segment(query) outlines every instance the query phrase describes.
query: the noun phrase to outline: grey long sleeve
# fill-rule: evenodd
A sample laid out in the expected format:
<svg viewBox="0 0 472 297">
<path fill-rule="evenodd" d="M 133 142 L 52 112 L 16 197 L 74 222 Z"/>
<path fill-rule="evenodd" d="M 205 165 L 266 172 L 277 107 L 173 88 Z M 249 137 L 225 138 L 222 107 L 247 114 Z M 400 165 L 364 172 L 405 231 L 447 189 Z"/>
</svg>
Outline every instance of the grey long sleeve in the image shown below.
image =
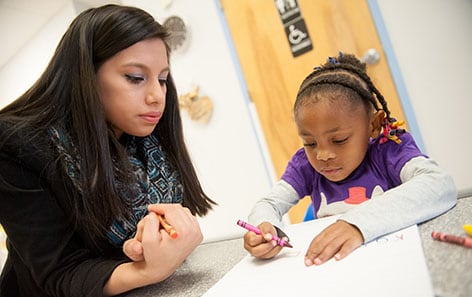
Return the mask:
<svg viewBox="0 0 472 297">
<path fill-rule="evenodd" d="M 258 201 L 252 209 L 248 217 L 248 220 L 251 224 L 258 225 L 264 221 L 267 221 L 276 226 L 281 227 L 284 225 L 282 219 L 283 215 L 293 206 L 298 203 L 299 199 L 298 193 L 297 193 L 292 186 L 283 180 L 279 180 L 274 186 L 269 194 Z"/>
<path fill-rule="evenodd" d="M 444 213 L 455 205 L 457 201 L 457 191 L 451 176 L 441 170 L 434 160 L 423 157 L 416 157 L 407 162 L 402 169 L 400 173 L 402 184 L 370 199 L 342 215 L 338 219 L 346 221 L 358 227 L 364 238 L 364 242 L 368 242 L 382 235 L 393 232 L 406 227 L 423 222 Z"/>
<path fill-rule="evenodd" d="M 366 243 L 385 234 L 396 231 L 405 227 L 425 221 L 441 214 L 454 206 L 457 201 L 457 192 L 452 177 L 440 169 L 434 160 L 423 157 L 416 157 L 406 163 L 400 173 L 402 184 L 374 197 L 343 214 L 338 218 L 356 226 L 361 232 Z M 277 226 L 283 226 L 282 216 L 294 205 L 298 202 L 300 198 L 292 186 L 282 180 L 277 183 L 269 194 L 258 201 L 253 208 L 248 219 L 252 223 L 257 225 L 264 221 L 268 221 Z"/>
</svg>

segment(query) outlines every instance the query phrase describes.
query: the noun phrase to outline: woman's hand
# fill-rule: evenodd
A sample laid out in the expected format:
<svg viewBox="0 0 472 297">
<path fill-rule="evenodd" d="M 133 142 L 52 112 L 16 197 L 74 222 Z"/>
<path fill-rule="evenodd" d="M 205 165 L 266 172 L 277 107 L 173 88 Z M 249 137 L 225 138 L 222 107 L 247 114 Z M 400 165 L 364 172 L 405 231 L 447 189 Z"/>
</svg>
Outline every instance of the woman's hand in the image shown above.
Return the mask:
<svg viewBox="0 0 472 297">
<path fill-rule="evenodd" d="M 339 220 L 326 228 L 313 239 L 305 255 L 305 265 L 310 266 L 314 264 L 319 265 L 327 261 L 333 257 L 337 260 L 341 260 L 348 255 L 354 250 L 363 244 L 363 237 L 360 231 L 353 225 L 341 220 Z"/>
<path fill-rule="evenodd" d="M 197 226 L 199 230 L 195 230 L 196 234 L 201 234 L 198 223 L 197 219 L 192 215 L 188 209 L 183 207 L 179 204 L 157 204 L 151 205 L 148 208 L 150 212 L 154 212 L 165 216 L 167 221 L 177 230 L 179 229 L 192 230 L 192 228 L 188 228 L 188 226 Z M 132 260 L 136 262 L 144 260 L 142 241 L 143 228 L 144 224 L 144 219 L 139 222 L 137 226 L 137 230 L 135 236 L 124 243 L 123 248 L 124 253 Z M 182 227 L 177 227 L 170 223 L 172 220 L 178 221 L 177 225 L 182 225 Z M 169 235 L 160 227 L 160 232 L 164 236 Z M 163 205 L 167 205 L 168 206 L 160 207 Z M 173 219 L 169 219 L 172 215 Z M 167 214 L 163 213 L 167 211 Z M 169 207 L 169 205 L 173 205 Z M 180 212 L 183 211 L 184 213 Z"/>
<path fill-rule="evenodd" d="M 132 260 L 136 262 L 145 260 L 144 259 L 143 248 L 141 243 L 144 223 L 145 218 L 143 218 L 143 219 L 139 221 L 137 225 L 137 229 L 136 233 L 134 237 L 125 241 L 122 248 L 125 255 L 129 257 Z"/>
<path fill-rule="evenodd" d="M 276 230 L 273 225 L 268 222 L 262 222 L 258 227 L 262 234 L 258 235 L 251 231 L 246 232 L 244 236 L 244 247 L 252 256 L 263 259 L 268 259 L 272 258 L 279 253 L 283 249 L 272 239 L 272 235 L 277 235 Z M 286 240 L 288 238 L 282 238 Z"/>
<path fill-rule="evenodd" d="M 132 289 L 159 282 L 170 276 L 182 263 L 188 256 L 202 241 L 203 237 L 196 217 L 192 215 L 188 209 L 183 207 L 179 204 L 153 204 L 148 207 L 150 212 L 138 223 L 136 236 L 132 239 L 128 240 L 123 246 L 124 253 L 133 260 L 133 262 L 123 263 L 116 268 L 104 288 L 104 295 L 115 295 Z M 169 224 L 171 224 L 178 233 L 178 238 L 173 238 L 161 227 L 157 214 L 164 215 Z"/>
<path fill-rule="evenodd" d="M 166 278 L 177 269 L 177 268 L 201 242 L 203 238 L 197 219 L 190 212 L 188 208 L 183 207 L 179 204 L 153 204 L 148 207 L 150 212 L 147 216 L 143 224 L 141 240 L 143 252 L 144 261 L 152 276 L 162 275 L 161 280 Z M 173 226 L 178 233 L 178 238 L 172 238 L 160 225 L 157 214 L 165 216 L 168 223 Z M 147 228 L 149 223 L 151 226 Z M 137 239 L 140 239 L 138 234 Z"/>
</svg>

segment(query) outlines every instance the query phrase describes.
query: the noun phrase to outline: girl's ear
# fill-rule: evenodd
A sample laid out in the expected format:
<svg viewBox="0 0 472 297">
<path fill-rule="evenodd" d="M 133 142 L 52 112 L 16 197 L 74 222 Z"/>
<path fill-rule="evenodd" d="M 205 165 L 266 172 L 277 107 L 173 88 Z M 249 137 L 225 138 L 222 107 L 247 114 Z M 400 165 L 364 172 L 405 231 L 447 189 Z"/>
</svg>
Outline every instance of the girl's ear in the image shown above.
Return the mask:
<svg viewBox="0 0 472 297">
<path fill-rule="evenodd" d="M 385 112 L 382 110 L 377 110 L 373 115 L 371 121 L 371 136 L 372 138 L 376 138 L 381 133 L 385 117 Z"/>
</svg>

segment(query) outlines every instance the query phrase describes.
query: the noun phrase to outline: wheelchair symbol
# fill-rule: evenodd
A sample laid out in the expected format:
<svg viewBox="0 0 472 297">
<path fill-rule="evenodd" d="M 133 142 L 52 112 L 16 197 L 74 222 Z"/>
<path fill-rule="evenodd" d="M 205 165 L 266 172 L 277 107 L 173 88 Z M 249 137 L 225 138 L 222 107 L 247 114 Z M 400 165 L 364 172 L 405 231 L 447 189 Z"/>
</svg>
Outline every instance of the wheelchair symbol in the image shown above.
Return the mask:
<svg viewBox="0 0 472 297">
<path fill-rule="evenodd" d="M 290 34 L 289 32 L 288 38 L 291 44 L 298 44 L 304 39 L 307 37 L 307 34 L 304 32 L 300 30 L 293 25 L 290 25 L 289 28 Z"/>
</svg>

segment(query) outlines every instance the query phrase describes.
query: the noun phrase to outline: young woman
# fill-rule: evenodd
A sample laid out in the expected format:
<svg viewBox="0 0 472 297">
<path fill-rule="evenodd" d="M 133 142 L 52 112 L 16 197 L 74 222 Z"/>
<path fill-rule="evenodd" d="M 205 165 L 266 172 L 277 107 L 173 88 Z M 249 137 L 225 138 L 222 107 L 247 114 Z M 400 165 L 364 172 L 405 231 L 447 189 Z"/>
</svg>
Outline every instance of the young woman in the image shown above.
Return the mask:
<svg viewBox="0 0 472 297">
<path fill-rule="evenodd" d="M 0 296 L 93 296 L 114 295 L 163 280 L 175 270 L 203 239 L 195 215 L 205 215 L 214 203 L 202 190 L 184 143 L 176 91 L 170 72 L 166 30 L 147 13 L 137 8 L 114 5 L 107 5 L 84 11 L 72 23 L 64 35 L 45 71 L 34 85 L 15 101 L 0 111 L 0 222 L 7 234 L 8 257 L 0 279 Z M 163 216 L 180 235 L 173 239 L 161 226 L 158 215 Z M 134 248 L 141 257 L 133 262 L 127 257 Z M 123 252 L 125 242 L 133 243 L 132 248 Z"/>
</svg>

